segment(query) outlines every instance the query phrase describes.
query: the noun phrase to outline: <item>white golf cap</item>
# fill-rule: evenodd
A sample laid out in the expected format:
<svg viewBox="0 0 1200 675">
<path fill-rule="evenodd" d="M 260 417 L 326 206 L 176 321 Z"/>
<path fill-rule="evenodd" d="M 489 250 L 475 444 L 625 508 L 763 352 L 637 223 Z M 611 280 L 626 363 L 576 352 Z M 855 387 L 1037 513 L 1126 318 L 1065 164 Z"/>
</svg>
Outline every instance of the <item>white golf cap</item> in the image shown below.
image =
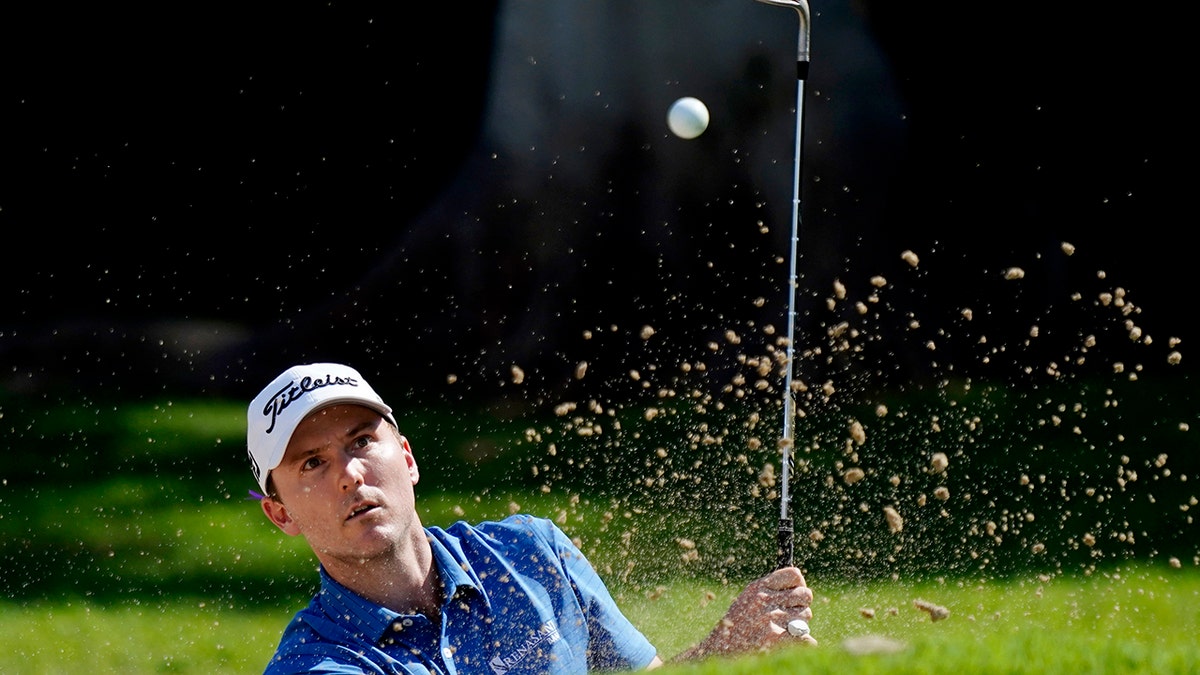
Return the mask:
<svg viewBox="0 0 1200 675">
<path fill-rule="evenodd" d="M 282 461 L 292 434 L 303 419 L 316 410 L 337 404 L 356 404 L 365 406 L 379 412 L 393 427 L 397 425 L 390 408 L 356 370 L 345 365 L 330 363 L 316 363 L 291 367 L 277 377 L 252 400 L 247 412 L 247 446 L 253 472 L 261 488 L 265 493 L 268 474 Z"/>
</svg>

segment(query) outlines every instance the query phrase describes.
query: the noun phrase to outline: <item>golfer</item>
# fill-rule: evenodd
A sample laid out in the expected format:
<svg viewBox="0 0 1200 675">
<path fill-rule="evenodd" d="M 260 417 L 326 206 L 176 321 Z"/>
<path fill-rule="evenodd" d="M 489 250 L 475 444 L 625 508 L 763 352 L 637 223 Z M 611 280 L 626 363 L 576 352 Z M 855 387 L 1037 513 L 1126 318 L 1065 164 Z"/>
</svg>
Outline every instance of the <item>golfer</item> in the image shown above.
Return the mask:
<svg viewBox="0 0 1200 675">
<path fill-rule="evenodd" d="M 263 492 L 262 511 L 283 533 L 303 536 L 319 562 L 320 590 L 287 626 L 265 673 L 449 673 L 496 675 L 527 673 L 575 673 L 652 668 L 663 664 L 654 646 L 619 610 L 605 585 L 576 545 L 550 520 L 519 514 L 495 522 L 457 523 L 445 529 L 423 525 L 415 507 L 414 487 L 420 478 L 415 452 L 398 429 L 392 410 L 356 370 L 342 364 L 318 363 L 290 367 L 261 391 L 248 408 L 248 449 L 253 471 Z M 709 635 L 675 659 L 692 659 L 764 649 L 798 640 L 816 644 L 810 636 L 792 637 L 783 627 L 792 619 L 810 620 L 812 595 L 798 569 L 789 566 L 751 583 L 734 601 L 724 617 Z"/>
</svg>

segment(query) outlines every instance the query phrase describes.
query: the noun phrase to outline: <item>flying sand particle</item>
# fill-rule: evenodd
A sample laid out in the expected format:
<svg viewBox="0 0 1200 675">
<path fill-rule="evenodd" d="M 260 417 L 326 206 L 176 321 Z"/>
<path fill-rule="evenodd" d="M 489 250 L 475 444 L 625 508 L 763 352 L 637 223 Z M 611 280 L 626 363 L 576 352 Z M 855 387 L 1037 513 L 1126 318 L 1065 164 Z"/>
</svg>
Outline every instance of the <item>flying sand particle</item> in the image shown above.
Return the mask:
<svg viewBox="0 0 1200 675">
<path fill-rule="evenodd" d="M 857 420 L 853 420 L 850 425 L 849 431 L 851 437 L 855 443 L 860 446 L 864 444 L 866 440 L 866 435 L 865 430 L 861 423 Z"/>
<path fill-rule="evenodd" d="M 900 533 L 903 529 L 903 518 L 895 508 L 889 505 L 884 507 L 884 514 L 891 533 L 896 534 Z"/>
<path fill-rule="evenodd" d="M 917 598 L 914 602 L 914 606 L 922 611 L 927 612 L 930 616 L 932 623 L 949 617 L 950 615 L 948 608 Z"/>
<path fill-rule="evenodd" d="M 948 458 L 946 454 L 941 452 L 935 452 L 931 458 L 931 472 L 941 474 L 948 468 Z"/>
<path fill-rule="evenodd" d="M 767 463 L 769 464 L 764 465 L 758 476 L 758 483 L 763 487 L 770 488 L 776 486 L 776 474 L 774 464 Z"/>
</svg>

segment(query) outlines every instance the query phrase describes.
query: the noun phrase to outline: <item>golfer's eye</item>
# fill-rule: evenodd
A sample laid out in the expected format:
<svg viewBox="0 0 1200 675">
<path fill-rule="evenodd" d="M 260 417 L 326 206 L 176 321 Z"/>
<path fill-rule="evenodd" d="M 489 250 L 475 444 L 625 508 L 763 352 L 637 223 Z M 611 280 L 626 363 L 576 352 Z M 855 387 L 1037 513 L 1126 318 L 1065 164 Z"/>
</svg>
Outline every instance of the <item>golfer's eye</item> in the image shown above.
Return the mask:
<svg viewBox="0 0 1200 675">
<path fill-rule="evenodd" d="M 301 464 L 301 469 L 305 471 L 311 470 L 317 468 L 322 462 L 321 458 L 313 456 L 307 459 Z"/>
<path fill-rule="evenodd" d="M 373 437 L 366 435 L 358 437 L 353 440 L 353 446 L 358 449 L 366 448 L 370 445 L 373 440 Z"/>
</svg>

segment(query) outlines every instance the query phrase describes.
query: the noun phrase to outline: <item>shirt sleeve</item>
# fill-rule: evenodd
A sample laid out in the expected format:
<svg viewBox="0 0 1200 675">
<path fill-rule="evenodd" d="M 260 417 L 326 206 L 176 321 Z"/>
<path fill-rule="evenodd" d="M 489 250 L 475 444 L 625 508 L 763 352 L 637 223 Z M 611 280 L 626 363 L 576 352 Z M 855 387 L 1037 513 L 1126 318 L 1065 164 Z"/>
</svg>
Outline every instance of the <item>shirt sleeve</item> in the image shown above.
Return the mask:
<svg viewBox="0 0 1200 675">
<path fill-rule="evenodd" d="M 589 671 L 605 671 L 639 669 L 646 668 L 657 654 L 657 650 L 620 610 L 607 587 L 590 562 L 573 542 L 551 521 L 545 519 L 544 523 L 559 558 L 586 615 L 589 635 L 588 663 Z"/>
</svg>

